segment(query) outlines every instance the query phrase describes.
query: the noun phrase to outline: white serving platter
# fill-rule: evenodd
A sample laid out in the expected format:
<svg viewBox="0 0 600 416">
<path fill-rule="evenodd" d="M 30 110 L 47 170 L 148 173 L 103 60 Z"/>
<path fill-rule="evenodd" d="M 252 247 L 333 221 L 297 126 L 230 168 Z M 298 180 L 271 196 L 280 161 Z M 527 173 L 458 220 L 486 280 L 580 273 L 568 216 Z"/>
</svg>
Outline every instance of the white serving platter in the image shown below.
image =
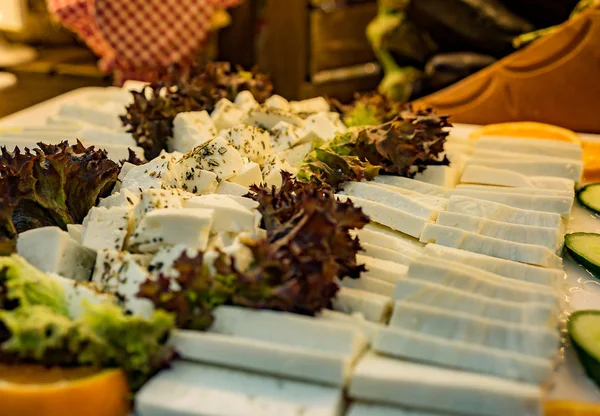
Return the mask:
<svg viewBox="0 0 600 416">
<path fill-rule="evenodd" d="M 548 388 L 547 398 L 562 400 L 575 400 L 589 402 L 600 403 L 600 389 L 587 378 L 571 346 L 567 343 L 551 384 Z M 583 309 L 600 309 L 600 281 L 564 254 L 565 279 L 563 285 L 563 291 L 565 303 L 565 319 L 571 311 Z M 75 90 L 0 119 L 0 129 L 12 126 L 26 125 L 31 126 L 43 126 L 49 116 L 56 115 L 59 109 L 63 104 L 83 99 L 87 96 L 102 92 L 104 88 L 96 87 L 88 87 Z M 600 216 L 595 215 L 576 203 L 573 209 L 567 232 L 582 231 L 600 233 Z M 600 135 L 582 134 L 583 141 L 600 141 Z M 457 128 L 466 132 L 479 126 L 456 124 Z"/>
</svg>

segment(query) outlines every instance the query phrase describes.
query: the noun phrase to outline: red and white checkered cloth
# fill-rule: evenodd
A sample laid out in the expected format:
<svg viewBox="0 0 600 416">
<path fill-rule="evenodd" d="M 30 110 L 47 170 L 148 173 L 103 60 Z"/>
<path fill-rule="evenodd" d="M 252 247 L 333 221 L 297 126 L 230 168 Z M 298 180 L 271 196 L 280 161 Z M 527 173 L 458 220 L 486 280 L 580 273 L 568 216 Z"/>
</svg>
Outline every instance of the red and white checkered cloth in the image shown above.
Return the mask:
<svg viewBox="0 0 600 416">
<path fill-rule="evenodd" d="M 237 5 L 241 0 L 47 0 L 49 10 L 57 21 L 77 34 L 100 58 L 99 66 L 101 70 L 115 72 L 115 83 L 120 83 L 127 79 L 151 80 L 159 73 L 172 64 L 177 63 L 184 65 L 190 63 L 194 56 L 201 48 L 210 30 L 213 13 L 217 10 Z"/>
</svg>

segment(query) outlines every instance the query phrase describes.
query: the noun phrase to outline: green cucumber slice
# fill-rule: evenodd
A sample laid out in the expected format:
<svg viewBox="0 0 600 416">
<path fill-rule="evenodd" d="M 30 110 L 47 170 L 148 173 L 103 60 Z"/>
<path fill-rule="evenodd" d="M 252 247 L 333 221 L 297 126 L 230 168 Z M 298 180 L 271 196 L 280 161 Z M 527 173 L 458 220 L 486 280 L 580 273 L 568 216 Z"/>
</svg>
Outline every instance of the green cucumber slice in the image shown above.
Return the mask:
<svg viewBox="0 0 600 416">
<path fill-rule="evenodd" d="M 600 234 L 594 233 L 577 232 L 565 235 L 565 246 L 575 261 L 576 261 L 587 269 L 597 277 L 600 278 Z"/>
<path fill-rule="evenodd" d="M 575 350 L 588 376 L 600 387 L 600 310 L 583 310 L 574 312 L 569 319 L 567 327 Z"/>
<path fill-rule="evenodd" d="M 596 213 L 600 213 L 600 183 L 593 183 L 585 186 L 578 191 L 577 196 L 578 201 L 584 206 L 590 210 Z"/>
</svg>

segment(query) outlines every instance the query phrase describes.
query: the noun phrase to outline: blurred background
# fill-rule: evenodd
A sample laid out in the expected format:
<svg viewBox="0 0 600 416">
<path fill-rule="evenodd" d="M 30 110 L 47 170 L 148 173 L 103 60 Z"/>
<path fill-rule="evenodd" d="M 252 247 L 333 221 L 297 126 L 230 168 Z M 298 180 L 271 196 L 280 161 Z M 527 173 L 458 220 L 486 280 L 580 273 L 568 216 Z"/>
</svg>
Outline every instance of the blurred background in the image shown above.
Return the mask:
<svg viewBox="0 0 600 416">
<path fill-rule="evenodd" d="M 551 27 L 568 19 L 576 9 L 594 1 L 562 0 L 243 0 L 234 7 L 217 11 L 213 14 L 209 38 L 193 58 L 198 61 L 225 60 L 248 68 L 256 65 L 262 71 L 270 73 L 278 93 L 292 100 L 321 95 L 349 100 L 355 91 L 378 89 L 390 97 L 401 100 L 412 99 L 440 89 L 490 64 L 549 31 Z M 51 17 L 46 0 L 0 0 L 0 72 L 0 117 L 76 88 L 110 85 L 115 81 L 111 75 L 100 71 L 97 65 L 98 57 L 74 34 L 63 28 Z"/>
</svg>

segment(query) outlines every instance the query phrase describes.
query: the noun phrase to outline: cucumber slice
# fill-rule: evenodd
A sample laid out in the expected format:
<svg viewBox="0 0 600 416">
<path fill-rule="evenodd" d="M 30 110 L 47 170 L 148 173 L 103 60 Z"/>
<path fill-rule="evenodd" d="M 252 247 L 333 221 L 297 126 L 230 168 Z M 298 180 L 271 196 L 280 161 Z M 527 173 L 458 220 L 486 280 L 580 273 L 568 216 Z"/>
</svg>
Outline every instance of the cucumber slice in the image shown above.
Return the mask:
<svg viewBox="0 0 600 416">
<path fill-rule="evenodd" d="M 576 261 L 587 269 L 597 277 L 600 278 L 600 234 L 594 233 L 576 232 L 578 233 L 572 233 L 565 236 L 565 246 L 575 261 Z"/>
<path fill-rule="evenodd" d="M 577 198 L 580 203 L 587 208 L 592 211 L 596 213 L 600 214 L 600 183 L 596 183 L 587 185 L 580 189 L 577 194 Z"/>
<path fill-rule="evenodd" d="M 600 310 L 583 310 L 574 312 L 569 318 L 568 329 L 574 348 L 588 376 L 600 387 Z"/>
</svg>

